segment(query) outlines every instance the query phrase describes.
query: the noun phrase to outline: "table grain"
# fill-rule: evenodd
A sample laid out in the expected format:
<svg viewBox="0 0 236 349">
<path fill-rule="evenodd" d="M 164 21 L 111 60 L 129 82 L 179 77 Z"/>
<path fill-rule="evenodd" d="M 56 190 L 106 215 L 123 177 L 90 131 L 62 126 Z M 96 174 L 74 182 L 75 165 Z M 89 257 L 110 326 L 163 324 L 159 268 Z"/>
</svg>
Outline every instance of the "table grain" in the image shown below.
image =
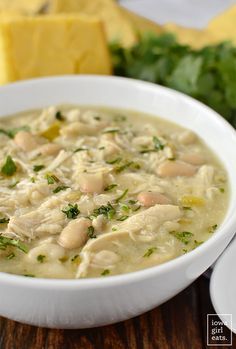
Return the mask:
<svg viewBox="0 0 236 349">
<path fill-rule="evenodd" d="M 113 325 L 98 328 L 82 330 L 54 330 L 41 328 L 25 325 L 0 317 L 0 349 L 110 349 L 198 349 L 203 349 L 207 348 L 206 333 L 206 319 L 208 313 L 215 313 L 212 307 L 209 296 L 209 283 L 207 279 L 202 276 L 193 284 L 171 300 L 153 310 L 133 319 Z M 233 345 L 225 348 L 236 349 L 236 337 L 234 334 L 233 339 Z M 220 349 L 224 348 L 223 346 L 215 346 L 210 348 Z"/>
</svg>

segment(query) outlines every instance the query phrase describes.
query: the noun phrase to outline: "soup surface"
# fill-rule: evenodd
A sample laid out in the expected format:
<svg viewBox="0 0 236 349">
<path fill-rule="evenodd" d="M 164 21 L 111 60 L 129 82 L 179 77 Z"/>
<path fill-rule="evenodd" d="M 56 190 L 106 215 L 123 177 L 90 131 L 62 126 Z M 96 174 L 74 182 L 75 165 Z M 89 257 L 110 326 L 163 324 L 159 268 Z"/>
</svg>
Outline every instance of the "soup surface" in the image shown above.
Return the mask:
<svg viewBox="0 0 236 349">
<path fill-rule="evenodd" d="M 104 277 L 111 275 L 126 273 L 163 263 L 195 249 L 213 234 L 223 219 L 228 204 L 228 188 L 225 170 L 217 159 L 197 135 L 172 123 L 153 117 L 131 111 L 69 106 L 58 106 L 13 116 L 0 120 L 0 150 L 1 154 L 0 193 L 0 271 L 34 277 L 67 278 Z"/>
</svg>

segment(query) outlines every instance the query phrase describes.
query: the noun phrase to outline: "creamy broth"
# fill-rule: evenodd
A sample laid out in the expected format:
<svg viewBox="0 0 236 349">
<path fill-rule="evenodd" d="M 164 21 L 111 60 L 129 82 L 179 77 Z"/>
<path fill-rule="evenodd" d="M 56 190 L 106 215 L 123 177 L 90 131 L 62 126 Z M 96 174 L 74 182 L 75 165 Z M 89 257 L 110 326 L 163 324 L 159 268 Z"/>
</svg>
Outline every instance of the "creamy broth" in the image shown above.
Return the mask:
<svg viewBox="0 0 236 349">
<path fill-rule="evenodd" d="M 214 234 L 224 217 L 228 202 L 228 188 L 226 171 L 216 157 L 195 133 L 179 126 L 161 119 L 132 111 L 72 106 L 57 106 L 0 119 L 1 172 L 0 177 L 0 271 L 34 277 L 65 278 L 103 277 L 135 271 L 160 264 L 184 254 L 196 248 Z"/>
</svg>

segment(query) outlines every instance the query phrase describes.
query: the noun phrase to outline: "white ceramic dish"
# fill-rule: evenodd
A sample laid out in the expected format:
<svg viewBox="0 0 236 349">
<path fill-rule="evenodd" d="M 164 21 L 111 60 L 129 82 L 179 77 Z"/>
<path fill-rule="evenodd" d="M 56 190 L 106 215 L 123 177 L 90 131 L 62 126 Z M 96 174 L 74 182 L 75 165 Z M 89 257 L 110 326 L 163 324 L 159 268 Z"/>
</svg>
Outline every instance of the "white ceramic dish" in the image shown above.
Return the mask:
<svg viewBox="0 0 236 349">
<path fill-rule="evenodd" d="M 0 315 L 22 322 L 39 326 L 59 328 L 82 328 L 99 326 L 127 319 L 149 310 L 164 302 L 175 295 L 190 284 L 212 264 L 227 245 L 233 235 L 236 224 L 236 186 L 235 182 L 236 164 L 236 134 L 232 127 L 217 114 L 207 107 L 184 95 L 171 90 L 153 84 L 127 79 L 111 77 L 79 76 L 41 79 L 22 82 L 6 86 L 0 88 L 0 116 L 31 109 L 40 108 L 54 104 L 70 103 L 74 104 L 95 105 L 122 108 L 127 108 L 157 115 L 191 129 L 198 133 L 221 159 L 228 171 L 231 188 L 230 204 L 224 221 L 216 233 L 206 242 L 192 252 L 159 266 L 129 274 L 97 279 L 64 280 L 34 279 L 0 273 Z"/>
</svg>

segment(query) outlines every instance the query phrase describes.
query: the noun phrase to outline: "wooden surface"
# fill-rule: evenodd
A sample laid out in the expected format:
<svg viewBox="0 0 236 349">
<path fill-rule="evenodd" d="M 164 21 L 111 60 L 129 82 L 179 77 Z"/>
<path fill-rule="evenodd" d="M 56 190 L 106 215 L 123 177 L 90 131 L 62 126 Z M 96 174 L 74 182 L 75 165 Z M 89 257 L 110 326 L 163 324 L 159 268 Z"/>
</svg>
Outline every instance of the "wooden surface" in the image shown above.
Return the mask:
<svg viewBox="0 0 236 349">
<path fill-rule="evenodd" d="M 209 348 L 206 344 L 206 317 L 207 313 L 215 313 L 211 305 L 209 297 L 209 283 L 203 276 L 195 282 L 195 283 L 171 300 L 159 307 L 143 315 L 121 323 L 100 328 L 83 330 L 53 330 L 38 328 L 20 324 L 0 317 L 0 349 L 98 349 L 186 349 L 202 349 Z M 236 335 L 233 338 L 233 346 L 225 348 L 231 348 L 236 349 Z M 220 349 L 224 348 L 223 346 L 215 346 L 210 348 Z"/>
</svg>

